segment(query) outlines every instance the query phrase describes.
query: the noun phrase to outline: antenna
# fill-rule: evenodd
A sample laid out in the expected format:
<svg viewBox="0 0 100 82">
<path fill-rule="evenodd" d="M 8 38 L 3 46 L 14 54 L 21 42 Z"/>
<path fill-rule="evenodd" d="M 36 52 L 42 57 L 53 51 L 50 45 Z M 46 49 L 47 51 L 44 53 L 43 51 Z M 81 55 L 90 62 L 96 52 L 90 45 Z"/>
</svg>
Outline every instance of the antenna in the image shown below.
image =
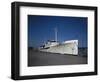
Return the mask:
<svg viewBox="0 0 100 82">
<path fill-rule="evenodd" d="M 57 32 L 58 32 L 56 27 L 55 30 L 55 40 L 57 43 Z"/>
</svg>

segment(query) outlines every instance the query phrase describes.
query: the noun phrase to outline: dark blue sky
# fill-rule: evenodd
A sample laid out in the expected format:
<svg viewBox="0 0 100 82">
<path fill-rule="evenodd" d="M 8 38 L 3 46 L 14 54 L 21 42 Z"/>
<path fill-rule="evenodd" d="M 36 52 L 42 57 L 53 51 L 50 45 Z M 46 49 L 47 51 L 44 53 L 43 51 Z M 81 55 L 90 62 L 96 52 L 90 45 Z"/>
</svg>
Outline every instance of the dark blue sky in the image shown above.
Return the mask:
<svg viewBox="0 0 100 82">
<path fill-rule="evenodd" d="M 61 42 L 68 40 L 74 40 L 74 39 L 79 41 L 79 47 L 87 47 L 87 18 L 83 17 L 72 17 L 56 16 L 46 16 L 32 15 L 28 15 L 28 46 L 31 47 L 38 47 L 48 40 L 53 40 L 55 39 L 55 35 L 54 28 L 57 28 L 58 32 L 58 41 Z"/>
</svg>

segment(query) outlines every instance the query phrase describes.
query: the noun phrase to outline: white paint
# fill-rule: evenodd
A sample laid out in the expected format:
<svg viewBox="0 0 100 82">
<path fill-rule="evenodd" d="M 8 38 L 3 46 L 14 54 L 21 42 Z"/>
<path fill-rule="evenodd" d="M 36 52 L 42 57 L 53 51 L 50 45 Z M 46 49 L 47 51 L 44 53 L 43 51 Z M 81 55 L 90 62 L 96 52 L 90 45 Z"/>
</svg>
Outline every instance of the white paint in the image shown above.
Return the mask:
<svg viewBox="0 0 100 82">
<path fill-rule="evenodd" d="M 0 22 L 1 20 L 0 27 L 0 38 L 1 36 L 0 41 L 0 82 L 14 82 L 14 81 L 10 79 L 11 71 L 11 7 L 10 9 L 11 5 L 10 7 L 11 2 L 16 1 L 14 0 L 1 0 L 0 5 L 0 11 L 1 9 L 0 16 Z M 34 82 L 32 81 L 37 82 L 81 82 L 79 81 L 84 82 L 99 82 L 100 80 L 100 70 L 98 70 L 99 74 L 98 76 L 87 76 L 77 77 L 73 77 L 57 78 L 47 79 L 31 80 L 24 80 L 26 82 Z M 100 14 L 100 4 L 100 0 L 20 0 L 21 1 L 34 2 L 49 3 L 64 4 L 80 5 L 96 6 L 98 6 L 99 9 L 98 14 Z M 98 69 L 100 69 L 100 55 L 98 55 Z M 100 37 L 98 37 L 98 48 L 100 49 L 100 41 Z M 100 35 L 100 28 L 98 28 L 98 35 Z M 98 21 L 100 21 L 100 15 L 98 17 Z M 99 26 L 97 27 L 100 27 L 100 23 L 98 23 Z M 98 54 L 100 54 L 100 51 L 99 49 Z M 22 80 L 18 82 L 22 82 L 24 81 Z M 19 1 L 19 0 L 15 0 L 18 1 Z M 5 19 L 6 17 L 6 21 Z"/>
<path fill-rule="evenodd" d="M 80 10 L 64 9 L 60 9 L 52 8 L 54 9 L 50 8 L 48 10 L 48 8 L 32 7 L 24 7 L 24 6 L 20 8 L 20 32 L 21 30 L 20 37 L 21 35 L 20 40 L 21 45 L 20 47 L 21 51 L 20 49 L 20 63 L 21 61 L 20 68 L 20 75 L 39 75 L 44 74 L 63 73 L 69 73 L 84 72 L 94 71 L 94 13 L 91 9 L 90 11 L 84 10 Z M 27 45 L 28 47 L 27 43 L 28 39 L 27 41 L 27 15 L 43 15 L 58 16 L 67 16 L 82 17 L 88 17 L 88 64 L 84 65 L 85 64 L 81 65 L 71 65 L 55 66 L 51 66 L 35 67 L 28 67 L 27 64 L 28 63 L 27 60 L 28 62 L 27 57 Z"/>
<path fill-rule="evenodd" d="M 59 43 L 55 45 L 56 44 L 52 45 L 54 46 L 50 45 L 46 48 L 44 48 L 40 49 L 40 51 L 53 53 L 66 54 L 78 55 L 78 40 L 69 40 L 71 41 L 66 41 L 63 43 L 59 44 Z M 47 43 L 46 45 L 48 45 Z M 49 47 L 49 48 L 48 49 L 48 47 Z"/>
</svg>

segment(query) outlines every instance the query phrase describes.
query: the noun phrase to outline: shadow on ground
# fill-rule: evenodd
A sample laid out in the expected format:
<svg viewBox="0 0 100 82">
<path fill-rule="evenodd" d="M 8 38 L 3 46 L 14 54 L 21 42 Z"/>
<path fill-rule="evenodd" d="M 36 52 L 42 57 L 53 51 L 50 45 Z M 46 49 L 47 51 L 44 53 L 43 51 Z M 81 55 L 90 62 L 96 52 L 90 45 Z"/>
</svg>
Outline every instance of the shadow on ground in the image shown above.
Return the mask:
<svg viewBox="0 0 100 82">
<path fill-rule="evenodd" d="M 61 54 L 51 53 L 36 51 L 38 50 L 29 49 L 28 52 L 28 66 L 47 66 L 51 65 L 49 66 L 54 65 L 70 65 L 83 64 L 87 64 L 87 56 L 83 56 L 77 55 L 79 56 L 75 56 L 68 54 Z"/>
</svg>

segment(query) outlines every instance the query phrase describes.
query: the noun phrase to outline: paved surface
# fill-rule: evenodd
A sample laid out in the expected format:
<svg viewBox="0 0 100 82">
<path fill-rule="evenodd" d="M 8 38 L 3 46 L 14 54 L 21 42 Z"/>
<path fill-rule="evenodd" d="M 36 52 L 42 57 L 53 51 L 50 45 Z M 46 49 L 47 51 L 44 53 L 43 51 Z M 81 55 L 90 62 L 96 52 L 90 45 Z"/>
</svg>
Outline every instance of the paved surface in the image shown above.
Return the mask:
<svg viewBox="0 0 100 82">
<path fill-rule="evenodd" d="M 57 54 L 53 53 L 55 54 L 52 53 L 42 52 L 31 50 L 29 50 L 28 55 L 28 66 L 41 66 L 56 65 L 68 65 L 83 64 L 87 64 L 87 57 L 75 56 L 67 54 Z"/>
</svg>

